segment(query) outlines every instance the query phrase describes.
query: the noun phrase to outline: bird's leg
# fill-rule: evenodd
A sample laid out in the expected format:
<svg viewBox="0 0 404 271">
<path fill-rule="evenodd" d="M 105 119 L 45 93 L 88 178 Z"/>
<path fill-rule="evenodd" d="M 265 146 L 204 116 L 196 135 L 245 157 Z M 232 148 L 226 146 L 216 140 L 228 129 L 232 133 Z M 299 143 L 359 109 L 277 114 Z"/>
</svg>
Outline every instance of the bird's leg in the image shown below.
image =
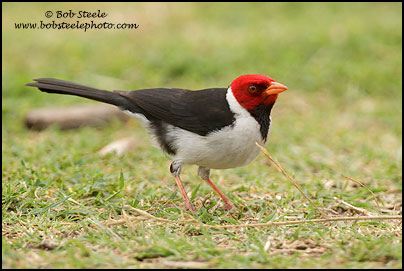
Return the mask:
<svg viewBox="0 0 404 271">
<path fill-rule="evenodd" d="M 170 170 L 175 179 L 176 182 L 179 188 L 186 205 L 186 210 L 190 210 L 195 213 L 199 213 L 198 212 L 193 206 L 189 198 L 188 197 L 184 187 L 181 181 L 180 176 L 181 166 L 182 166 L 181 162 L 177 161 L 173 161 L 171 165 L 170 166 Z"/>
<path fill-rule="evenodd" d="M 231 201 L 222 193 L 210 179 L 209 177 L 210 173 L 210 169 L 205 168 L 203 167 L 199 167 L 198 171 L 198 175 L 211 186 L 214 191 L 220 196 L 225 203 L 225 209 L 228 210 L 235 209 L 235 207 Z"/>
</svg>

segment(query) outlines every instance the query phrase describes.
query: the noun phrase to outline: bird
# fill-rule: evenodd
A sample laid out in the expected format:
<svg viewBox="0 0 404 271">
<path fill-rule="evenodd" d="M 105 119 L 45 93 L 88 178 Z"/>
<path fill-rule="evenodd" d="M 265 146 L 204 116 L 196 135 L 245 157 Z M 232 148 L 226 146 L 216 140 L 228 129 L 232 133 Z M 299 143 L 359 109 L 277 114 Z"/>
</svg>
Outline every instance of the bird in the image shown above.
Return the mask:
<svg viewBox="0 0 404 271">
<path fill-rule="evenodd" d="M 224 202 L 224 210 L 231 210 L 236 208 L 226 195 L 210 180 L 210 169 L 222 169 L 235 168 L 247 165 L 259 154 L 259 150 L 254 143 L 265 144 L 271 131 L 271 111 L 280 93 L 289 88 L 266 75 L 256 74 L 246 74 L 235 78 L 227 88 L 209 88 L 198 90 L 190 90 L 178 88 L 157 88 L 141 89 L 130 91 L 120 90 L 108 91 L 90 87 L 72 82 L 53 78 L 45 78 L 33 79 L 34 83 L 27 83 L 26 86 L 38 88 L 40 91 L 55 94 L 62 94 L 78 96 L 117 106 L 125 113 L 139 120 L 160 148 L 171 158 L 170 171 L 174 178 L 186 205 L 183 209 L 197 213 L 188 196 L 179 175 L 184 165 L 198 165 L 198 175 L 203 180 L 219 195 Z"/>
</svg>

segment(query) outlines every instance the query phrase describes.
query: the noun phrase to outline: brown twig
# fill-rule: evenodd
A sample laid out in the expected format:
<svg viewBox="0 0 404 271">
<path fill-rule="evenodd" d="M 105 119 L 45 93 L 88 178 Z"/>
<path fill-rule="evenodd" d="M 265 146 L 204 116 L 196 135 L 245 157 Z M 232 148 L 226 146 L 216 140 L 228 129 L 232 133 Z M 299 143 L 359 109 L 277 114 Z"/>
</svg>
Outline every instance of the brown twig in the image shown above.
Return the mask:
<svg viewBox="0 0 404 271">
<path fill-rule="evenodd" d="M 351 209 L 366 215 L 373 215 L 372 213 L 364 209 L 354 206 L 351 204 L 336 197 L 334 197 L 334 201 L 335 200 L 339 203 L 344 205 L 350 209 Z"/>
<path fill-rule="evenodd" d="M 135 208 L 131 206 L 127 205 L 126 207 L 128 207 L 140 215 L 150 219 L 162 222 L 171 222 L 171 220 L 160 218 L 158 218 L 150 214 L 145 211 Z"/>
<path fill-rule="evenodd" d="M 125 224 L 129 224 L 129 222 L 138 222 L 148 220 L 148 218 L 142 217 L 126 217 L 125 219 L 115 220 L 105 222 L 103 223 L 107 226 L 120 225 Z"/>
<path fill-rule="evenodd" d="M 278 222 L 256 223 L 249 224 L 229 225 L 204 225 L 204 227 L 210 228 L 214 228 L 218 229 L 223 228 L 234 228 L 255 227 L 270 226 L 291 225 L 309 223 L 318 223 L 338 221 L 344 221 L 375 220 L 379 220 L 398 219 L 402 219 L 402 216 L 362 216 L 358 217 L 337 217 L 318 219 L 302 220 L 290 221 Z"/>
<path fill-rule="evenodd" d="M 378 206 L 379 213 L 381 213 L 381 208 L 378 201 L 377 202 L 376 196 L 370 189 L 359 181 L 352 178 L 344 175 L 342 173 L 342 176 L 360 185 L 369 191 L 372 195 L 373 196 L 377 206 Z"/>
<path fill-rule="evenodd" d="M 317 207 L 311 199 L 303 192 L 294 179 L 289 176 L 283 169 L 279 163 L 273 159 L 265 148 L 256 142 L 256 144 L 264 154 L 266 156 L 271 160 L 285 177 L 296 187 L 299 191 L 311 204 L 324 218 L 325 216 L 325 214 L 318 208 Z"/>
<path fill-rule="evenodd" d="M 160 218 L 154 216 L 150 214 L 145 211 L 135 208 L 131 206 L 127 205 L 126 207 L 130 208 L 138 214 L 141 216 L 139 217 L 131 217 L 127 216 L 124 210 L 125 209 L 122 209 L 122 213 L 124 218 L 119 220 L 108 221 L 104 224 L 107 226 L 118 225 L 127 224 L 130 222 L 138 222 L 148 220 L 153 220 L 166 223 L 175 223 L 179 222 L 184 223 L 196 222 L 196 220 L 195 219 L 185 220 L 174 221 L 172 220 Z"/>
<path fill-rule="evenodd" d="M 124 224 L 130 221 L 143 221 L 148 219 L 153 220 L 160 222 L 176 224 L 198 224 L 203 227 L 208 228 L 220 229 L 237 228 L 259 227 L 268 226 L 272 226 L 291 225 L 309 223 L 319 223 L 339 221 L 353 221 L 384 220 L 396 220 L 401 219 L 402 221 L 402 216 L 370 216 L 348 217 L 335 217 L 318 219 L 302 220 L 298 220 L 278 222 L 254 223 L 249 224 L 227 225 L 208 225 L 201 223 L 194 219 L 186 220 L 181 220 L 177 221 L 166 219 L 158 218 L 142 210 L 131 207 L 131 209 L 144 217 L 127 218 L 116 221 L 110 221 L 104 224 L 108 225 L 106 226 Z"/>
</svg>

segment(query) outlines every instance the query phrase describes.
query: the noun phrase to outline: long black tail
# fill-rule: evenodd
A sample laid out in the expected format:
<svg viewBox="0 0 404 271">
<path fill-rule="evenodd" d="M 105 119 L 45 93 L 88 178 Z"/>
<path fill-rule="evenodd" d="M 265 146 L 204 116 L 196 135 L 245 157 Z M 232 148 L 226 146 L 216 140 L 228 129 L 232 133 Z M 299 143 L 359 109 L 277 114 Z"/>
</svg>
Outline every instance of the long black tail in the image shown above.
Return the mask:
<svg viewBox="0 0 404 271">
<path fill-rule="evenodd" d="M 135 105 L 131 101 L 115 92 L 111 92 L 82 85 L 72 82 L 57 79 L 49 78 L 42 78 L 33 80 L 37 83 L 29 83 L 24 85 L 28 86 L 35 87 L 44 92 L 62 94 L 73 95 L 83 97 L 94 100 L 115 105 L 120 107 L 123 109 L 132 109 Z"/>
</svg>

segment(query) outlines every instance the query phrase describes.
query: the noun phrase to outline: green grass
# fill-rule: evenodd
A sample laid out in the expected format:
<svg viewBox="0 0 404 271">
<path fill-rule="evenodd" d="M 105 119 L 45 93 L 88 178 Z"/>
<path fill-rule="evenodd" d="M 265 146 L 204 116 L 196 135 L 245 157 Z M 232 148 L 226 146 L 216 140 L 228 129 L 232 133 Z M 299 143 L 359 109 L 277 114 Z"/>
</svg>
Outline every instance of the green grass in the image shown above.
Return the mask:
<svg viewBox="0 0 404 271">
<path fill-rule="evenodd" d="M 297 181 L 322 210 L 331 216 L 352 216 L 360 214 L 335 201 L 335 197 L 373 213 L 379 213 L 373 197 L 367 190 L 344 178 L 343 174 L 359 180 L 373 191 L 382 205 L 382 214 L 401 214 L 402 184 L 402 3 L 396 3 L 144 3 L 92 4 L 70 3 L 61 4 L 3 3 L 2 148 L 2 268 L 154 268 L 177 267 L 185 262 L 195 267 L 226 268 L 402 268 L 402 236 L 399 221 L 341 222 L 227 230 L 203 229 L 190 225 L 168 224 L 150 221 L 106 227 L 103 223 L 112 219 L 121 219 L 123 208 L 128 216 L 136 215 L 127 205 L 144 210 L 157 217 L 180 220 L 192 215 L 170 205 L 182 206 L 181 196 L 169 171 L 170 160 L 153 146 L 144 129 L 134 119 L 125 124 L 116 121 L 102 128 L 84 128 L 63 132 L 54 127 L 40 133 L 23 128 L 24 115 L 31 109 L 48 106 L 64 106 L 88 102 L 81 98 L 45 94 L 23 85 L 38 77 L 55 77 L 105 89 L 133 89 L 164 86 L 196 89 L 228 86 L 238 75 L 252 73 L 267 74 L 290 88 L 280 95 L 273 111 L 273 128 L 267 149 Z M 274 166 L 268 167 L 268 161 L 262 153 L 247 167 L 212 172 L 212 179 L 240 209 L 237 215 L 222 211 L 220 198 L 198 178 L 195 166 L 185 168 L 181 176 L 188 192 L 194 192 L 193 202 L 200 210 L 194 219 L 207 224 L 231 224 L 318 218 L 316 211 Z M 13 23 L 48 21 L 44 16 L 45 11 L 70 10 L 106 11 L 108 16 L 100 21 L 139 23 L 138 30 L 16 30 Z M 95 153 L 110 142 L 131 135 L 137 140 L 133 151 L 122 156 L 110 155 L 101 158 Z M 271 247 L 266 252 L 263 248 L 269 239 Z"/>
</svg>

